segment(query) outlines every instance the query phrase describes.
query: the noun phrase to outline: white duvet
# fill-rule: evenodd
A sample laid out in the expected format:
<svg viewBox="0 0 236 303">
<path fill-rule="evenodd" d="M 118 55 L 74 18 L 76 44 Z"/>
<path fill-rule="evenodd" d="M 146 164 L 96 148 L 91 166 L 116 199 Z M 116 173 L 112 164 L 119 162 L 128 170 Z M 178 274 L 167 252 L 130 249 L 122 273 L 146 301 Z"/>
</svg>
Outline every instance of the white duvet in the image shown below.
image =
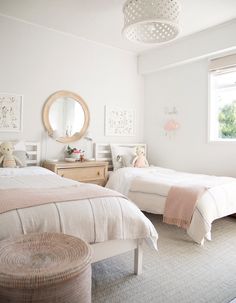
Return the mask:
<svg viewBox="0 0 236 303">
<path fill-rule="evenodd" d="M 112 173 L 106 186 L 111 189 L 118 191 L 128 196 L 141 210 L 158 214 L 163 214 L 165 206 L 166 199 L 171 186 L 178 184 L 182 184 L 191 185 L 195 184 L 202 185 L 208 188 L 198 201 L 192 219 L 191 224 L 187 231 L 189 235 L 195 242 L 203 244 L 204 242 L 204 238 L 211 239 L 211 226 L 213 221 L 217 219 L 231 214 L 236 213 L 236 178 L 220 177 L 185 173 L 158 167 L 150 167 L 148 168 L 122 168 L 117 170 Z"/>
<path fill-rule="evenodd" d="M 16 235 L 37 232 L 60 232 L 79 237 L 90 243 L 94 243 L 120 239 L 134 239 L 145 238 L 156 247 L 157 237 L 157 232 L 152 224 L 141 212 L 136 205 L 124 198 L 118 197 L 107 197 L 105 198 L 98 198 L 47 204 L 9 211 L 0 215 L 0 240 Z M 23 188 L 42 188 L 46 190 L 51 187 L 70 186 L 76 183 L 76 181 L 65 179 L 43 168 L 37 167 L 26 167 L 28 168 L 10 169 L 0 168 L 0 189 Z M 40 183 L 38 177 L 40 175 Z"/>
</svg>

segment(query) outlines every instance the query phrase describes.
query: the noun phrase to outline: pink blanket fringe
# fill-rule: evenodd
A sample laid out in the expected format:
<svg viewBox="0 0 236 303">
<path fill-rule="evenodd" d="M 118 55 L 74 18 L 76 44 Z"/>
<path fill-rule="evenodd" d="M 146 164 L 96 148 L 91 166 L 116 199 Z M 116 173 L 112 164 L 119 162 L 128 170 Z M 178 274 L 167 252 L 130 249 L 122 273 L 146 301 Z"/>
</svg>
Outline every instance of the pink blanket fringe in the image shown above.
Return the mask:
<svg viewBox="0 0 236 303">
<path fill-rule="evenodd" d="M 191 224 L 191 220 L 197 203 L 199 199 L 206 189 L 204 186 L 193 186 L 185 187 L 187 186 L 172 186 L 168 194 L 164 211 L 163 222 L 170 224 L 176 225 L 181 228 L 188 229 L 189 225 Z"/>
</svg>

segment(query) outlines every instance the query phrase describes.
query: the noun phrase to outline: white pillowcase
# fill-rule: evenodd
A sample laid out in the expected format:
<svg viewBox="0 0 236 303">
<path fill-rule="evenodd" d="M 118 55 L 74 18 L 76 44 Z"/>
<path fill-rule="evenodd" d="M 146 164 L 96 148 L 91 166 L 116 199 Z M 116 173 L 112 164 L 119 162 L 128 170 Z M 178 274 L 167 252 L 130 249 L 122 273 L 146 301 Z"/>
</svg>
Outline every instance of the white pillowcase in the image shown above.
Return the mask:
<svg viewBox="0 0 236 303">
<path fill-rule="evenodd" d="M 134 153 L 132 154 L 126 154 L 122 156 L 122 161 L 123 167 L 133 167 L 133 161 L 136 156 Z"/>
<path fill-rule="evenodd" d="M 118 146 L 110 144 L 111 150 L 113 167 L 114 171 L 125 166 L 131 166 L 131 159 L 133 159 L 135 155 L 135 149 L 132 147 Z"/>
<path fill-rule="evenodd" d="M 26 146 L 24 141 L 20 141 L 13 143 L 14 146 L 14 150 L 17 151 L 26 151 Z"/>
<path fill-rule="evenodd" d="M 26 167 L 27 165 L 27 156 L 29 155 L 27 155 L 25 142 L 21 140 L 22 141 L 18 141 L 14 143 L 14 149 L 13 154 L 21 161 L 22 165 L 19 167 Z"/>
</svg>

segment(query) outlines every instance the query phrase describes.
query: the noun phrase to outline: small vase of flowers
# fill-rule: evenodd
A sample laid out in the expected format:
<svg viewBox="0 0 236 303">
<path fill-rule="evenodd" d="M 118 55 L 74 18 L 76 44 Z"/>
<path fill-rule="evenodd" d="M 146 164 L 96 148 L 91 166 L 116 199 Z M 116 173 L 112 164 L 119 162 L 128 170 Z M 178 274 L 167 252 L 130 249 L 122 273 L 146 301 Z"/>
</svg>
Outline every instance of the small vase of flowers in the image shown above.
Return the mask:
<svg viewBox="0 0 236 303">
<path fill-rule="evenodd" d="M 67 153 L 68 157 L 73 158 L 82 162 L 83 160 L 84 162 L 84 152 L 83 150 L 71 147 L 68 145 L 66 149 L 66 155 Z"/>
</svg>

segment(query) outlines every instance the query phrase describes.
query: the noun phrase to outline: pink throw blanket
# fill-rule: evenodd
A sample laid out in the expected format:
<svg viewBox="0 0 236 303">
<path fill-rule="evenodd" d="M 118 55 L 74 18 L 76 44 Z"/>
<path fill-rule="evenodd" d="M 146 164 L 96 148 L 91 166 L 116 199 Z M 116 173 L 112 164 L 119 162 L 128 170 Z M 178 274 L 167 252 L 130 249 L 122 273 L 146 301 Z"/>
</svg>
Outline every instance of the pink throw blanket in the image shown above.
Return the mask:
<svg viewBox="0 0 236 303">
<path fill-rule="evenodd" d="M 30 207 L 44 204 L 62 202 L 81 200 L 88 199 L 106 197 L 121 197 L 126 198 L 121 194 L 109 189 L 98 186 L 93 184 L 88 184 L 85 183 L 74 186 L 72 186 L 53 188 L 22 188 L 4 189 L 0 189 L 0 214 L 8 211 L 17 209 Z"/>
<path fill-rule="evenodd" d="M 172 186 L 170 190 L 166 201 L 163 219 L 163 222 L 187 229 L 189 226 L 198 200 L 203 193 L 206 189 L 206 187 L 200 186 L 188 186 L 190 187 L 182 186 Z"/>
</svg>

